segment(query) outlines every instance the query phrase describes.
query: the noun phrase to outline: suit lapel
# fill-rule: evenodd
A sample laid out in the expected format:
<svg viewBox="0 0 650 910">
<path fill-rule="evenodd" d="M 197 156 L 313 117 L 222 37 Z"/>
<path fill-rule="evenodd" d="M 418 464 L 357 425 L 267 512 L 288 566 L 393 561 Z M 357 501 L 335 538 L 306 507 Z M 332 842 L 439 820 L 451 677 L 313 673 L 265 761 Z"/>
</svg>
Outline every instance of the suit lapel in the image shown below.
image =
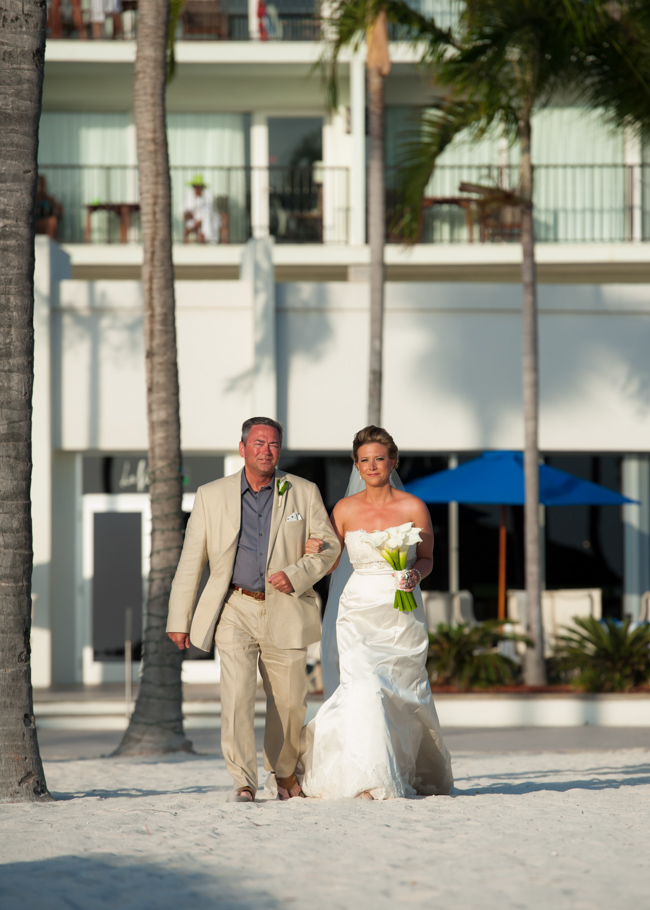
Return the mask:
<svg viewBox="0 0 650 910">
<path fill-rule="evenodd" d="M 242 470 L 228 477 L 228 486 L 226 492 L 226 501 L 228 514 L 237 534 L 241 529 L 241 490 Z"/>
<path fill-rule="evenodd" d="M 275 543 L 276 538 L 283 522 L 288 500 L 291 494 L 291 482 L 282 496 L 279 496 L 278 487 L 282 485 L 286 479 L 285 474 L 276 470 L 273 483 L 273 500 L 271 522 L 269 544 L 267 559 L 267 568 L 271 557 Z"/>
</svg>

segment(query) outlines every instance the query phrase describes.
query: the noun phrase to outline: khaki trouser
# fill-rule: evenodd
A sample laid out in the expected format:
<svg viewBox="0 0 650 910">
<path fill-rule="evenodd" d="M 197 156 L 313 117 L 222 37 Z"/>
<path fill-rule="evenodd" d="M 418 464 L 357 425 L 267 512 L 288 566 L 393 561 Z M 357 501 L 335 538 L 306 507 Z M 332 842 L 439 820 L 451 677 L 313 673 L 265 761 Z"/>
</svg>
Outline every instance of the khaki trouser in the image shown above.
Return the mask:
<svg viewBox="0 0 650 910">
<path fill-rule="evenodd" d="M 300 734 L 306 713 L 306 649 L 280 649 L 273 645 L 269 631 L 266 603 L 231 590 L 218 623 L 215 638 L 221 661 L 221 745 L 226 765 L 237 789 L 248 785 L 257 791 L 258 783 L 254 719 L 258 656 L 260 670 L 267 699 L 267 708 L 264 743 L 264 765 L 267 771 L 274 771 L 279 778 L 287 777 L 294 773 L 299 753 Z"/>
</svg>

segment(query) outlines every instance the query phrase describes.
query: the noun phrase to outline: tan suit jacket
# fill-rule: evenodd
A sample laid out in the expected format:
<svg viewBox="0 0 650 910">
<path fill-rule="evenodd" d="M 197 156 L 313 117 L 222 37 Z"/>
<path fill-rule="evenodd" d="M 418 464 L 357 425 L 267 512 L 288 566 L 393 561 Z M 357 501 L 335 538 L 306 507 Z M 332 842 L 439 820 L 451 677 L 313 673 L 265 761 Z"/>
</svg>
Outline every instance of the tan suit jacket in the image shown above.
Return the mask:
<svg viewBox="0 0 650 910">
<path fill-rule="evenodd" d="M 279 592 L 266 582 L 266 603 L 270 632 L 275 646 L 283 649 L 302 648 L 320 639 L 321 630 L 319 610 L 313 584 L 326 574 L 340 554 L 339 541 L 330 523 L 317 486 L 305 479 L 276 470 L 273 485 L 273 499 L 266 578 L 279 571 L 285 571 L 295 590 L 289 595 Z M 189 632 L 192 644 L 207 652 L 212 646 L 216 625 L 228 596 L 241 525 L 241 472 L 199 487 L 186 531 L 184 545 L 171 589 L 167 632 Z M 305 556 L 305 544 L 310 535 L 324 540 L 323 552 L 317 555 Z M 202 572 L 208 561 L 210 566 L 210 576 L 192 619 L 192 613 Z M 278 492 L 278 481 L 290 484 L 281 498 Z M 294 513 L 300 515 L 302 520 L 286 521 Z"/>
</svg>

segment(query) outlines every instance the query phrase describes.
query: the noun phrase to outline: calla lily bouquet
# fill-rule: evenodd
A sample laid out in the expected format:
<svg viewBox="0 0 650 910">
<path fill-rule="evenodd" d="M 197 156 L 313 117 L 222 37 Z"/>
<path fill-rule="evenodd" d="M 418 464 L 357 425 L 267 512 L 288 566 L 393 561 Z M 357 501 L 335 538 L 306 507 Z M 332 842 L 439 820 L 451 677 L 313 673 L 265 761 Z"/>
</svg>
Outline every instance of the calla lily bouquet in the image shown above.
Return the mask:
<svg viewBox="0 0 650 910">
<path fill-rule="evenodd" d="M 361 540 L 375 549 L 395 571 L 404 571 L 407 565 L 408 551 L 410 546 L 421 542 L 420 531 L 423 529 L 414 527 L 413 521 L 400 526 L 389 528 L 383 531 L 365 532 L 361 535 Z M 397 589 L 395 596 L 394 608 L 404 612 L 414 611 L 418 606 L 412 593 Z"/>
</svg>

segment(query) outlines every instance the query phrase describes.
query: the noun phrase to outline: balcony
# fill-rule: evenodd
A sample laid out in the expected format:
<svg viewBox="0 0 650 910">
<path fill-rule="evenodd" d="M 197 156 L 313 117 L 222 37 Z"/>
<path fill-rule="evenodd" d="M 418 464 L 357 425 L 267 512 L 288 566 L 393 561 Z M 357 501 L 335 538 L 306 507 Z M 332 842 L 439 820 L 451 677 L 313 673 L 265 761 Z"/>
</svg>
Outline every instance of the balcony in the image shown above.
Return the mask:
<svg viewBox="0 0 650 910">
<path fill-rule="evenodd" d="M 183 12 L 176 31 L 176 40 L 287 41 L 318 41 L 321 36 L 320 5 L 312 0 L 278 0 L 274 3 L 256 3 L 257 16 L 249 22 L 248 0 L 186 0 Z M 103 22 L 91 21 L 90 0 L 53 0 L 48 6 L 48 40 L 69 39 L 78 40 L 135 39 L 137 30 L 137 14 L 138 0 L 122 0 L 122 12 L 113 14 L 106 14 Z"/>
<path fill-rule="evenodd" d="M 536 241 L 543 243 L 609 243 L 650 240 L 650 165 L 540 165 L 534 168 L 534 212 Z M 520 238 L 519 211 L 516 201 L 518 170 L 516 166 L 499 167 L 443 165 L 437 168 L 426 190 L 420 236 L 420 243 L 518 242 Z M 387 232 L 389 242 L 401 242 L 392 232 L 399 195 L 395 170 L 387 170 Z"/>
<path fill-rule="evenodd" d="M 197 234 L 187 234 L 185 214 L 192 179 L 198 171 L 204 179 L 214 215 L 212 243 L 243 244 L 252 236 L 274 236 L 277 244 L 347 244 L 349 239 L 350 191 L 348 168 L 324 168 L 318 161 L 310 167 L 172 167 L 172 231 L 174 243 L 197 242 Z M 542 165 L 535 167 L 535 230 L 538 243 L 624 243 L 650 240 L 650 165 Z M 516 168 L 449 166 L 439 166 L 427 190 L 419 243 L 424 244 L 473 244 L 516 243 L 520 240 L 518 206 L 508 202 L 510 193 L 516 194 Z M 63 243 L 140 243 L 138 176 L 137 167 L 58 165 L 41 164 L 40 173 L 46 177 L 48 194 L 63 206 L 57 237 Z M 387 240 L 398 245 L 402 240 L 391 232 L 398 198 L 394 172 L 387 171 Z"/>
<path fill-rule="evenodd" d="M 225 244 L 243 244 L 252 236 L 274 236 L 277 243 L 306 244 L 346 244 L 348 239 L 349 201 L 348 170 L 344 168 L 324 168 L 317 162 L 311 167 L 226 168 L 174 167 L 170 168 L 172 187 L 172 236 L 175 243 L 204 241 Z M 59 165 L 42 164 L 38 171 L 47 180 L 47 193 L 64 208 L 58 225 L 57 238 L 62 243 L 139 243 L 141 239 L 139 212 L 138 172 L 136 167 Z M 207 232 L 187 231 L 191 221 L 183 215 L 193 203 L 192 180 L 198 172 L 202 176 L 209 205 L 210 228 Z"/>
</svg>

